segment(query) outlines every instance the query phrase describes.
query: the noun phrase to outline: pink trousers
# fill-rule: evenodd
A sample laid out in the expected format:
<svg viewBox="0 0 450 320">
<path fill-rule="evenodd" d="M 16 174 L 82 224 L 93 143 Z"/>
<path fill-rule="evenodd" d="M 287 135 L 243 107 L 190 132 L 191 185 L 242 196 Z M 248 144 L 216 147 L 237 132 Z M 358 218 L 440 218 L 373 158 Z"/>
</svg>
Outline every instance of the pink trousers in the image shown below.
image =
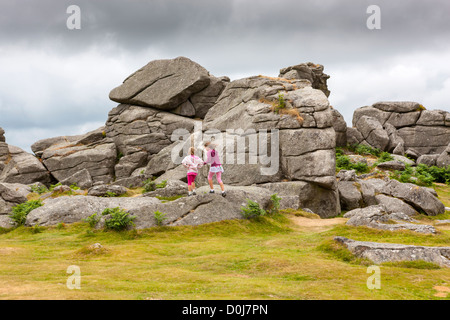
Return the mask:
<svg viewBox="0 0 450 320">
<path fill-rule="evenodd" d="M 209 172 L 208 176 L 208 180 L 212 180 L 215 173 L 216 175 L 217 182 L 220 183 L 218 184 L 222 183 L 221 177 L 221 173 L 223 172 L 219 172 L 213 173 L 215 172 Z"/>
</svg>

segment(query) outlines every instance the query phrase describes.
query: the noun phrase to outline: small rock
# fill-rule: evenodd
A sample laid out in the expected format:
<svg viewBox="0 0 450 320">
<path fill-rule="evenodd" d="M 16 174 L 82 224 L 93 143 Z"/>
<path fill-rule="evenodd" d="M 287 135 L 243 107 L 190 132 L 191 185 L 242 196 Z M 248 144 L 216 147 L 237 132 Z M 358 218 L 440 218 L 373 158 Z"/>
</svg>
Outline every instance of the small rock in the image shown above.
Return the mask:
<svg viewBox="0 0 450 320">
<path fill-rule="evenodd" d="M 381 169 L 390 170 L 396 170 L 401 171 L 405 170 L 406 167 L 404 163 L 399 161 L 395 161 L 395 160 L 393 161 L 389 161 L 378 164 L 377 167 Z"/>
</svg>

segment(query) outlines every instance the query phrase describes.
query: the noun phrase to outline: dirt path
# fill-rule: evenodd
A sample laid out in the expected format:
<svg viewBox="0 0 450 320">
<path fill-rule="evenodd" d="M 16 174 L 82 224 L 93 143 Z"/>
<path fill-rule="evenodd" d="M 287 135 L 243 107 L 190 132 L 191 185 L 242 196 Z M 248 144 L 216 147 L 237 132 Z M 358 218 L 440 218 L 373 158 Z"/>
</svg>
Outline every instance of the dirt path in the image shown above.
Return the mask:
<svg viewBox="0 0 450 320">
<path fill-rule="evenodd" d="M 344 224 L 348 219 L 343 218 L 321 219 L 314 219 L 297 216 L 290 216 L 289 219 L 296 225 L 302 229 L 307 229 L 311 231 L 318 232 L 325 231 L 330 229 L 337 225 Z"/>
</svg>

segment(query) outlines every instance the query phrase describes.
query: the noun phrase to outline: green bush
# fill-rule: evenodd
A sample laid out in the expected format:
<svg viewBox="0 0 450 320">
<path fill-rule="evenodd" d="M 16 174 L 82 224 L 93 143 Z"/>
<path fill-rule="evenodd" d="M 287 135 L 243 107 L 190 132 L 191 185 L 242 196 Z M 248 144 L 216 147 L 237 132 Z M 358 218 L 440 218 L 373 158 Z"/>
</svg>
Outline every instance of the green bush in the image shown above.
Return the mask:
<svg viewBox="0 0 450 320">
<path fill-rule="evenodd" d="M 434 182 L 450 184 L 450 166 L 446 168 L 441 168 L 434 166 L 429 167 L 423 164 L 419 164 L 414 170 L 411 166 L 407 164 L 404 171 L 394 171 L 390 177 L 404 183 L 412 183 L 416 184 L 420 186 L 431 186 Z"/>
<path fill-rule="evenodd" d="M 11 219 L 19 226 L 25 224 L 26 218 L 27 216 L 32 210 L 42 206 L 43 205 L 41 201 L 42 200 L 31 200 L 24 203 L 16 205 L 17 206 L 12 207 L 12 212 L 10 215 Z"/>
<path fill-rule="evenodd" d="M 48 188 L 43 185 L 32 185 L 30 186 L 32 191 L 32 192 L 37 193 L 40 195 L 44 193 L 49 192 Z"/>
<path fill-rule="evenodd" d="M 270 214 L 275 214 L 279 213 L 280 203 L 281 198 L 276 194 L 272 194 L 270 198 L 271 202 L 271 207 L 268 212 Z"/>
<path fill-rule="evenodd" d="M 358 173 L 366 173 L 370 171 L 370 169 L 366 163 L 359 162 L 357 163 L 352 163 L 349 157 L 341 153 L 338 155 L 337 153 L 336 158 L 336 167 L 338 171 L 343 170 L 354 170 Z"/>
<path fill-rule="evenodd" d="M 434 182 L 450 184 L 450 166 L 445 167 L 441 168 L 436 166 L 427 166 L 423 164 L 418 164 L 420 165 L 417 165 L 416 171 L 418 175 L 423 175 L 432 177 Z"/>
<path fill-rule="evenodd" d="M 286 108 L 286 102 L 283 94 L 279 93 L 278 94 L 278 103 L 275 105 L 274 110 L 277 114 L 281 108 L 282 109 Z"/>
<path fill-rule="evenodd" d="M 143 193 L 151 192 L 156 190 L 156 184 L 152 179 L 148 179 L 144 182 L 143 189 L 144 187 Z"/>
<path fill-rule="evenodd" d="M 85 219 L 83 220 L 86 222 L 90 225 L 91 228 L 94 228 L 97 224 L 99 222 L 100 218 L 97 213 L 92 214 L 92 215 Z"/>
<path fill-rule="evenodd" d="M 266 211 L 261 208 L 259 204 L 249 199 L 247 199 L 247 205 L 242 207 L 241 208 L 241 214 L 242 214 L 244 218 L 248 219 L 253 217 L 262 216 L 266 215 Z"/>
<path fill-rule="evenodd" d="M 379 157 L 377 163 L 376 161 L 376 165 L 384 162 L 393 161 L 394 159 L 392 155 L 390 153 L 386 152 L 382 152 Z"/>
<path fill-rule="evenodd" d="M 159 211 L 155 211 L 154 213 L 154 217 L 156 221 L 156 224 L 159 226 L 161 226 L 164 220 L 168 219 L 165 217 L 166 213 L 163 213 Z"/>
<path fill-rule="evenodd" d="M 355 145 L 349 145 L 348 148 L 351 151 L 357 154 L 362 155 L 372 155 L 378 157 L 379 157 L 382 152 L 378 149 L 377 148 L 373 148 L 369 146 L 362 144 L 357 144 Z"/>
<path fill-rule="evenodd" d="M 115 207 L 117 208 L 109 208 L 105 209 L 102 213 L 102 215 L 110 215 L 111 217 L 105 221 L 105 225 L 107 229 L 115 230 L 116 231 L 120 231 L 126 229 L 130 226 L 134 226 L 133 220 L 137 217 L 133 216 L 130 216 L 129 213 L 119 207 Z"/>
<path fill-rule="evenodd" d="M 162 182 L 156 185 L 156 189 L 165 188 L 167 184 L 167 180 L 163 180 Z"/>
<path fill-rule="evenodd" d="M 63 185 L 60 183 L 56 183 L 58 184 L 52 185 L 50 186 L 49 191 L 53 191 L 56 187 Z"/>
<path fill-rule="evenodd" d="M 73 190 L 78 190 L 81 188 L 77 186 L 77 183 L 72 183 L 74 184 L 70 185 L 70 188 Z"/>
</svg>

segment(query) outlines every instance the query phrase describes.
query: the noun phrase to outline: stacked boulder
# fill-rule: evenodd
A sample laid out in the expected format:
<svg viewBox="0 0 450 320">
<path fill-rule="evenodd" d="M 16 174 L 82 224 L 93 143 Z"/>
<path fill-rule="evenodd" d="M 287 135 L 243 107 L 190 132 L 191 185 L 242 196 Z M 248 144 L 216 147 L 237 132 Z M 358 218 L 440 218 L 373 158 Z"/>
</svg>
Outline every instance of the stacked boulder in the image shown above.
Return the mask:
<svg viewBox="0 0 450 320">
<path fill-rule="evenodd" d="M 424 213 L 431 216 L 441 214 L 445 212 L 445 206 L 437 197 L 434 190 L 408 183 L 402 183 L 396 180 L 371 178 L 358 178 L 353 170 L 349 171 L 341 170 L 338 175 L 338 188 L 342 210 L 352 210 L 377 205 L 383 205 L 388 213 L 401 212 L 409 216 L 412 216 L 419 213 Z"/>
<path fill-rule="evenodd" d="M 358 144 L 362 143 L 389 152 L 400 155 L 406 154 L 415 159 L 419 158 L 422 155 L 435 155 L 432 159 L 437 159 L 440 154 L 444 152 L 448 145 L 450 140 L 450 113 L 445 111 L 437 110 L 427 110 L 420 104 L 416 102 L 379 102 L 369 106 L 363 107 L 358 109 L 354 112 L 352 124 L 354 128 L 347 128 L 347 135 L 348 143 L 353 144 Z"/>
<path fill-rule="evenodd" d="M 183 57 L 166 60 L 154 60 L 125 79 L 123 84 L 110 92 L 110 99 L 117 102 L 130 105 L 148 107 L 159 110 L 170 111 L 177 114 L 188 117 L 192 117 L 203 118 L 221 93 L 226 85 L 230 81 L 228 77 L 217 78 L 209 74 L 209 72 L 201 66 L 187 58 Z"/>
<path fill-rule="evenodd" d="M 31 184 L 36 182 L 40 182 L 46 184 L 51 181 L 51 177 L 48 171 L 38 158 L 31 154 L 26 152 L 20 148 L 7 144 L 4 135 L 4 130 L 0 128 L 0 182 L 26 184 Z"/>
</svg>

